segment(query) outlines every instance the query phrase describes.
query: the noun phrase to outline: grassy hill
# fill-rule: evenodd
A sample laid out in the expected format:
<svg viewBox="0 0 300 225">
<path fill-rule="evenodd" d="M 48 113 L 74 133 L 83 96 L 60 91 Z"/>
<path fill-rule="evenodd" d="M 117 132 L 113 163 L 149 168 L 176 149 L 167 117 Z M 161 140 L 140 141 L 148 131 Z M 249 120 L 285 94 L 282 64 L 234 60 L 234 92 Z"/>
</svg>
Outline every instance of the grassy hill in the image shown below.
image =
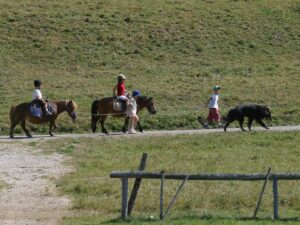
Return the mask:
<svg viewBox="0 0 300 225">
<path fill-rule="evenodd" d="M 72 99 L 79 104 L 79 122 L 73 125 L 64 116 L 60 121 L 61 131 L 74 131 L 81 132 L 89 130 L 89 121 L 90 105 L 93 99 L 111 95 L 116 75 L 121 72 L 128 76 L 127 85 L 129 90 L 140 89 L 144 95 L 154 96 L 159 113 L 156 117 L 143 116 L 146 129 L 188 128 L 199 127 L 195 119 L 197 115 L 207 115 L 205 105 L 214 84 L 222 85 L 221 106 L 224 113 L 230 108 L 240 103 L 253 102 L 270 105 L 274 115 L 274 124 L 292 124 L 300 122 L 300 100 L 298 92 L 300 81 L 300 32 L 300 0 L 266 0 L 260 1 L 226 0 L 216 1 L 210 0 L 196 1 L 154 1 L 140 0 L 122 1 L 70 0 L 8 1 L 0 0 L 0 126 L 5 134 L 9 126 L 8 113 L 10 106 L 20 102 L 30 101 L 33 87 L 32 83 L 34 79 L 39 78 L 44 82 L 43 94 L 53 99 Z M 110 129 L 119 129 L 120 122 L 110 121 Z"/>
</svg>

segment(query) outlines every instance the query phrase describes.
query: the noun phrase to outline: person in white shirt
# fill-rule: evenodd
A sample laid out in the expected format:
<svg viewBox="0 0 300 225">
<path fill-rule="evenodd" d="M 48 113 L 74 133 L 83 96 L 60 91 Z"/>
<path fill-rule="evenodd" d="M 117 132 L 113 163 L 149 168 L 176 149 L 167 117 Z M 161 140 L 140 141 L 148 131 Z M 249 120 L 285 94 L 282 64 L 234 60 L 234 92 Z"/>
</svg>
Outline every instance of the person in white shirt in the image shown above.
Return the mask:
<svg viewBox="0 0 300 225">
<path fill-rule="evenodd" d="M 33 92 L 33 103 L 34 103 L 38 104 L 41 108 L 42 111 L 45 116 L 50 116 L 52 115 L 51 112 L 48 111 L 47 106 L 47 102 L 43 100 L 42 94 L 40 88 L 41 90 L 42 82 L 39 80 L 34 80 L 34 84 L 35 88 Z"/>
<path fill-rule="evenodd" d="M 136 133 L 135 129 L 134 129 L 136 125 L 139 120 L 138 116 L 137 115 L 137 104 L 135 99 L 129 94 L 127 95 L 128 99 L 128 105 L 126 111 L 126 113 L 129 118 L 129 123 L 128 130 L 129 134 L 134 134 Z"/>
<path fill-rule="evenodd" d="M 220 92 L 221 88 L 220 86 L 214 86 L 213 89 L 214 93 L 211 96 L 208 102 L 208 106 L 209 112 L 207 119 L 207 122 L 210 124 L 214 122 L 214 121 L 218 123 L 219 126 L 222 126 L 221 121 L 220 108 L 218 102 Z M 208 127 L 208 124 L 206 124 L 206 127 Z"/>
</svg>

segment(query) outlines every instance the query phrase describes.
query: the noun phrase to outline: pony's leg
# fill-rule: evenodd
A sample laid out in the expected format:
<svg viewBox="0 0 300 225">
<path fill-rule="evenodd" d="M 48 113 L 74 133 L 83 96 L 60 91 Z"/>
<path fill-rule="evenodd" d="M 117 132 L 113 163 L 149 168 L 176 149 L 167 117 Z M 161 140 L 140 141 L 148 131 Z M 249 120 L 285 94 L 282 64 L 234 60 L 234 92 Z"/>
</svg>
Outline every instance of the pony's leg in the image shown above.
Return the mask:
<svg viewBox="0 0 300 225">
<path fill-rule="evenodd" d="M 92 132 L 95 133 L 97 128 L 97 124 L 100 118 L 101 117 L 97 116 L 92 115 L 91 126 Z"/>
<path fill-rule="evenodd" d="M 129 122 L 129 118 L 130 117 L 126 116 L 123 128 L 122 127 L 122 132 L 125 133 L 126 133 L 128 126 Z"/>
<path fill-rule="evenodd" d="M 14 130 L 17 125 L 20 121 L 21 120 L 14 120 L 16 121 L 12 121 L 10 127 L 10 131 L 9 132 L 10 138 L 14 138 Z"/>
<path fill-rule="evenodd" d="M 52 131 L 53 133 L 58 127 L 57 125 L 54 120 L 54 123 Z"/>
<path fill-rule="evenodd" d="M 27 137 L 30 137 L 31 139 L 32 136 L 30 132 L 26 127 L 26 121 L 24 120 L 21 121 L 21 126 L 25 133 L 26 133 Z"/>
<path fill-rule="evenodd" d="M 104 124 L 105 121 L 107 116 L 101 116 L 100 122 L 101 124 L 102 132 L 106 134 L 108 134 L 108 132 L 105 127 Z"/>
<path fill-rule="evenodd" d="M 49 134 L 52 138 L 54 136 L 53 131 L 55 126 L 55 122 L 52 120 L 51 122 L 50 120 L 49 127 Z"/>
<path fill-rule="evenodd" d="M 142 132 L 144 131 L 143 127 L 141 125 L 139 120 L 137 123 L 139 131 Z"/>
</svg>

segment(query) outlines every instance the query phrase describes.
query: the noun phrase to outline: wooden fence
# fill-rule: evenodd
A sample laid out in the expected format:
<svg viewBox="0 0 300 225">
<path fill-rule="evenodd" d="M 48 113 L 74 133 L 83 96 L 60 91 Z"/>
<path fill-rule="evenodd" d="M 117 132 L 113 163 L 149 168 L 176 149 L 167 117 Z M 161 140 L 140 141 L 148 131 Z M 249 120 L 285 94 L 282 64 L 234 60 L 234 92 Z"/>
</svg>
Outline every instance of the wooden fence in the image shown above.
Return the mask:
<svg viewBox="0 0 300 225">
<path fill-rule="evenodd" d="M 113 172 L 110 175 L 111 178 L 120 178 L 122 183 L 122 204 L 121 217 L 124 221 L 130 215 L 134 205 L 135 199 L 137 195 L 142 179 L 161 179 L 160 200 L 160 219 L 164 219 L 173 205 L 179 193 L 182 189 L 187 181 L 197 181 L 201 180 L 212 181 L 264 181 L 263 189 L 262 189 L 255 212 L 253 217 L 255 217 L 260 204 L 261 199 L 264 192 L 267 181 L 269 180 L 273 181 L 273 213 L 274 211 L 273 219 L 279 219 L 279 212 L 278 184 L 278 180 L 300 180 L 300 173 L 270 173 L 271 167 L 266 174 L 178 174 L 160 172 L 145 172 L 143 171 L 145 167 L 148 154 L 144 153 L 140 164 L 139 171 Z M 182 180 L 182 183 L 179 187 L 175 195 L 172 199 L 165 213 L 163 213 L 163 197 L 164 181 L 165 179 L 170 180 Z M 136 179 L 132 192 L 129 203 L 128 202 L 128 179 L 132 178 Z"/>
</svg>

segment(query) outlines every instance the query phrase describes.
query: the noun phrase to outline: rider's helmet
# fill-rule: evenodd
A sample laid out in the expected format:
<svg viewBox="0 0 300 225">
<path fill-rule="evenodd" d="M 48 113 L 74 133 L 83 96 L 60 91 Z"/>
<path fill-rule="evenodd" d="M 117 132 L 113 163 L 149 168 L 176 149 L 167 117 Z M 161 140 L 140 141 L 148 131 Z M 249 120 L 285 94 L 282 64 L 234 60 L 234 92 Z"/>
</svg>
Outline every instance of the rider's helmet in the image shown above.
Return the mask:
<svg viewBox="0 0 300 225">
<path fill-rule="evenodd" d="M 126 79 L 125 75 L 121 74 L 119 74 L 117 78 L 118 78 L 118 81 L 122 81 Z"/>
<path fill-rule="evenodd" d="M 140 96 L 141 94 L 139 90 L 134 90 L 132 93 L 133 98 L 135 96 Z"/>
<path fill-rule="evenodd" d="M 40 87 L 42 83 L 41 80 L 34 80 L 34 86 L 36 87 Z"/>
</svg>

